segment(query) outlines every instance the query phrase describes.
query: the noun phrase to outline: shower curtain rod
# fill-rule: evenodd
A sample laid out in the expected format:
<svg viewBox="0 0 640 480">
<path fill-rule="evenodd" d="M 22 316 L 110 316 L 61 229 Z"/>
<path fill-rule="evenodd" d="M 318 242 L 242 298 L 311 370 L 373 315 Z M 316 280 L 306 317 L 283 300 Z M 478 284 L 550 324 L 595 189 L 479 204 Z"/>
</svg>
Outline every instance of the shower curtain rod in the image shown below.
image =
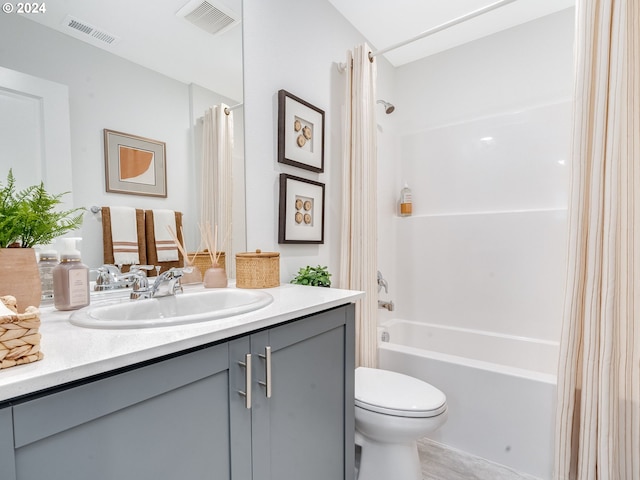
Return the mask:
<svg viewBox="0 0 640 480">
<path fill-rule="evenodd" d="M 369 53 L 369 59 L 372 61 L 375 56 L 380 55 L 414 42 L 431 35 L 478 16 L 516 1 L 517 0 L 501 0 L 451 20 L 440 25 L 427 30 L 409 39 L 379 50 Z"/>
<path fill-rule="evenodd" d="M 232 110 L 234 110 L 243 106 L 243 103 L 239 103 L 237 104 L 229 107 L 225 107 L 224 109 L 224 113 L 227 115 L 229 115 Z"/>
</svg>

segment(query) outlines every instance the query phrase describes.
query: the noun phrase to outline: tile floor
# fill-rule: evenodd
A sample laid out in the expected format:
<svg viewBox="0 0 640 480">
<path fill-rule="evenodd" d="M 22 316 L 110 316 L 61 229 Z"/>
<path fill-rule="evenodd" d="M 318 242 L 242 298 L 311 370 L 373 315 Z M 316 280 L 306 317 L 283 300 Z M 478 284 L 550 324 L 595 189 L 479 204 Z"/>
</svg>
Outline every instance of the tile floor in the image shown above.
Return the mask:
<svg viewBox="0 0 640 480">
<path fill-rule="evenodd" d="M 481 458 L 456 450 L 425 438 L 418 441 L 418 449 L 423 471 L 423 480 L 541 480 L 536 477 L 516 472 L 505 466 L 493 463 Z"/>
<path fill-rule="evenodd" d="M 519 473 L 505 466 L 469 454 L 424 438 L 418 441 L 418 450 L 422 468 L 423 480 L 542 480 L 530 475 Z M 357 468 L 359 463 L 360 447 L 356 445 L 356 466 L 355 479 L 358 475 Z"/>
</svg>

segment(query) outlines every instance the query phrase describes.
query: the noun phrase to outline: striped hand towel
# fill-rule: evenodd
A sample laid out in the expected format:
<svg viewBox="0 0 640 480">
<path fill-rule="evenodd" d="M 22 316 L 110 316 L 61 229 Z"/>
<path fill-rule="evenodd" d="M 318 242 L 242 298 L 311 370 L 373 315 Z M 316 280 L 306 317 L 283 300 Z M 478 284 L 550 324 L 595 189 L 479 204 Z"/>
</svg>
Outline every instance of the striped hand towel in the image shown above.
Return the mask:
<svg viewBox="0 0 640 480">
<path fill-rule="evenodd" d="M 127 207 L 105 207 L 110 209 L 111 228 L 114 263 L 118 265 L 123 264 L 123 265 L 140 264 L 137 233 L 136 212 L 135 208 Z"/>
<path fill-rule="evenodd" d="M 175 261 L 179 260 L 178 250 L 167 228 L 170 227 L 174 233 L 177 233 L 175 215 L 174 210 L 153 209 L 154 232 L 156 249 L 158 262 L 162 262 Z"/>
</svg>

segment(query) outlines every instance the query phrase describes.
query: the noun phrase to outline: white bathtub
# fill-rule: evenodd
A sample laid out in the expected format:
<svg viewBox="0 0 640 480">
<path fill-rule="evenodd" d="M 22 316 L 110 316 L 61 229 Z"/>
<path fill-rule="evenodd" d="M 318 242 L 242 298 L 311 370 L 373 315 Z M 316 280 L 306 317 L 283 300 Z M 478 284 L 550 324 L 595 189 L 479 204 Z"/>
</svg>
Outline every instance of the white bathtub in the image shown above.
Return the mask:
<svg viewBox="0 0 640 480">
<path fill-rule="evenodd" d="M 553 426 L 556 398 L 556 368 L 559 343 L 405 320 L 389 320 L 381 326 L 379 344 L 379 368 L 401 372 L 431 383 L 446 394 L 449 408 L 449 417 L 446 425 L 428 437 L 440 443 L 512 468 L 517 471 L 543 479 L 550 479 L 553 459 Z"/>
</svg>

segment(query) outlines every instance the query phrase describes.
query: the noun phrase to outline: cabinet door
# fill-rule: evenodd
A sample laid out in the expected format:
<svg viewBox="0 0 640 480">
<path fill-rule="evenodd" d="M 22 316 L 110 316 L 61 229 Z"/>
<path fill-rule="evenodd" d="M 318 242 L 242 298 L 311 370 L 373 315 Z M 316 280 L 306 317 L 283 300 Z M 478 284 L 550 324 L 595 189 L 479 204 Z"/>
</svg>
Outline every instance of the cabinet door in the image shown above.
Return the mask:
<svg viewBox="0 0 640 480">
<path fill-rule="evenodd" d="M 332 480 L 353 478 L 354 427 L 353 412 L 353 307 L 349 306 L 325 312 L 251 336 L 251 347 L 253 356 L 264 355 L 266 346 L 271 347 L 271 398 L 266 398 L 267 362 L 263 357 L 253 363 L 257 385 L 254 392 L 252 425 L 253 439 L 254 480 Z"/>
<path fill-rule="evenodd" d="M 0 410 L 0 477 L 4 480 L 15 480 L 15 462 L 14 457 L 13 434 L 12 407 L 7 407 Z"/>
<path fill-rule="evenodd" d="M 228 344 L 223 344 L 139 368 L 14 406 L 15 455 L 17 480 L 87 480 L 141 479 L 156 480 L 185 478 L 204 479 L 230 479 Z"/>
<path fill-rule="evenodd" d="M 250 337 L 246 336 L 233 340 L 229 344 L 229 376 L 231 452 L 231 475 L 234 480 L 252 480 L 251 420 L 252 408 L 252 393 L 247 398 L 247 384 L 252 390 L 253 384 L 246 368 L 247 360 L 247 354 L 250 354 Z M 251 359 L 248 363 L 253 363 Z"/>
</svg>

